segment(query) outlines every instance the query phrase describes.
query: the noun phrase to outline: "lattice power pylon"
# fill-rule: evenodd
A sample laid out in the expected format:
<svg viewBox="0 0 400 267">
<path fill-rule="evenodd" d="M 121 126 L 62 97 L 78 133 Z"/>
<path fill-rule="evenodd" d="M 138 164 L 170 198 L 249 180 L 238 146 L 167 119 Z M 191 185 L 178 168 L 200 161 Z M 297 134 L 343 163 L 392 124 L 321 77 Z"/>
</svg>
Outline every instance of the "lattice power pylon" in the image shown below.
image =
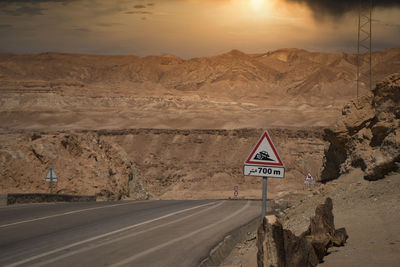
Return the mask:
<svg viewBox="0 0 400 267">
<path fill-rule="evenodd" d="M 372 92 L 372 7 L 372 0 L 359 0 L 358 17 L 358 32 L 357 55 L 357 100 L 359 96 L 359 91 L 361 83 L 364 83 L 367 88 Z M 363 63 L 368 63 L 368 70 L 362 70 Z"/>
</svg>

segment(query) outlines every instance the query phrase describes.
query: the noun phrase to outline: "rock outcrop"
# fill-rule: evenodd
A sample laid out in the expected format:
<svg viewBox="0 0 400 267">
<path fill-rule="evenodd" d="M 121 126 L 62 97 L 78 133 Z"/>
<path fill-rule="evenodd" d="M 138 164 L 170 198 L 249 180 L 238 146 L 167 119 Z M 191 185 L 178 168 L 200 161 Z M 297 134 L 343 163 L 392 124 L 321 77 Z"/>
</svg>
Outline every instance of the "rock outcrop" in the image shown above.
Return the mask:
<svg viewBox="0 0 400 267">
<path fill-rule="evenodd" d="M 331 143 L 325 154 L 325 160 L 324 169 L 322 173 L 322 180 L 329 180 L 334 179 L 347 172 L 352 168 L 361 168 L 365 173 L 365 179 L 370 180 L 376 180 L 381 178 L 386 174 L 398 168 L 396 163 L 400 162 L 400 74 L 393 74 L 388 77 L 382 82 L 377 84 L 372 93 L 350 103 L 343 108 L 342 117 L 337 123 L 334 128 L 325 130 L 325 139 Z"/>
<path fill-rule="evenodd" d="M 126 153 L 119 147 L 104 140 L 97 134 L 91 133 L 65 133 L 45 134 L 34 133 L 9 136 L 0 136 L 7 141 L 0 145 L 0 193 L 48 193 L 49 185 L 44 179 L 49 168 L 53 167 L 58 177 L 58 182 L 53 184 L 53 192 L 60 194 L 98 195 L 98 199 L 108 200 L 127 199 L 148 199 L 152 197 L 147 189 L 139 172 L 134 163 L 128 160 Z"/>
<path fill-rule="evenodd" d="M 258 266 L 272 266 L 276 267 L 293 266 L 303 267 L 315 266 L 322 261 L 327 252 L 328 248 L 334 246 L 343 246 L 348 238 L 345 228 L 335 229 L 334 222 L 334 217 L 332 212 L 333 204 L 331 198 L 326 198 L 325 203 L 317 206 L 314 216 L 310 218 L 310 225 L 307 231 L 306 231 L 298 237 L 289 230 L 283 228 L 281 223 L 277 217 L 273 216 L 266 216 L 258 230 L 258 234 L 257 245 L 258 249 L 257 258 Z"/>
</svg>

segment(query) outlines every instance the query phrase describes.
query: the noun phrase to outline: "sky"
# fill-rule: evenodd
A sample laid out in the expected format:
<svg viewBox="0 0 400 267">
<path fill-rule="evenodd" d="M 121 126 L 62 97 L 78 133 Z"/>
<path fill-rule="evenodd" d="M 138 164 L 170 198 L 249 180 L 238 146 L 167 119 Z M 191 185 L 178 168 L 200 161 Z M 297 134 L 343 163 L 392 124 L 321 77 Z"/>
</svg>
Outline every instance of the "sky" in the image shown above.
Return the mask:
<svg viewBox="0 0 400 267">
<path fill-rule="evenodd" d="M 171 54 L 184 58 L 210 56 L 227 52 L 233 49 L 237 49 L 246 53 L 263 53 L 282 48 L 297 48 L 321 52 L 342 52 L 355 53 L 357 49 L 358 0 L 132 0 L 0 0 L 0 52 L 25 53 L 58 52 L 92 54 L 127 54 L 141 56 Z M 381 0 L 374 1 L 372 30 L 373 50 L 400 47 L 400 0 Z"/>
</svg>

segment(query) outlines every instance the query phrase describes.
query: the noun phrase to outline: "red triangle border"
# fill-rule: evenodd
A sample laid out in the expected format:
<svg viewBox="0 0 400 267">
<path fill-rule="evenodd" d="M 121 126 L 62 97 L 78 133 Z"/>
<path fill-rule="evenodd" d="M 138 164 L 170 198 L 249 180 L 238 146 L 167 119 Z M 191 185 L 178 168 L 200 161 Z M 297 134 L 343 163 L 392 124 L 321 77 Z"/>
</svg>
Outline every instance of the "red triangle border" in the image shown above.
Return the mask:
<svg viewBox="0 0 400 267">
<path fill-rule="evenodd" d="M 276 150 L 274 145 L 267 131 L 266 130 L 259 140 L 257 144 L 254 148 L 249 156 L 245 162 L 245 164 L 269 166 L 284 167 L 284 165 L 279 155 Z M 264 138 L 266 138 L 274 153 L 278 161 L 278 163 L 274 163 L 256 162 L 251 160 Z"/>
</svg>

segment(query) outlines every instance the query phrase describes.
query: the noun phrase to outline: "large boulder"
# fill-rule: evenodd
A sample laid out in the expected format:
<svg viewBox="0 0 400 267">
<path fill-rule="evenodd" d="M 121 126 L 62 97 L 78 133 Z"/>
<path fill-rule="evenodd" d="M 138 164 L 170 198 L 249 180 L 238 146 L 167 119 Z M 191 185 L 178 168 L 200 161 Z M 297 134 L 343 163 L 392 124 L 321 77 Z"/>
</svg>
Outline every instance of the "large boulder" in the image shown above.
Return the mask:
<svg viewBox="0 0 400 267">
<path fill-rule="evenodd" d="M 289 266 L 308 267 L 315 266 L 322 262 L 323 258 L 327 253 L 328 248 L 334 246 L 343 246 L 348 238 L 345 228 L 335 229 L 334 222 L 334 217 L 332 212 L 333 208 L 333 204 L 331 199 L 327 198 L 324 203 L 317 206 L 314 216 L 310 218 L 310 225 L 306 231 L 298 237 L 289 230 L 283 228 L 281 223 L 276 216 L 266 216 L 263 221 L 258 230 L 257 243 L 258 250 L 257 257 L 257 262 L 259 267 L 268 266 L 280 267 Z"/>
<path fill-rule="evenodd" d="M 365 173 L 365 178 L 369 180 L 376 180 L 381 178 L 389 172 L 395 170 L 397 167 L 396 163 L 400 161 L 400 74 L 393 74 L 377 85 L 371 93 L 351 102 L 344 107 L 342 112 L 342 116 L 333 128 L 325 130 L 325 139 L 330 142 L 329 148 L 325 152 L 325 159 L 324 168 L 321 176 L 323 181 L 334 179 L 347 172 L 352 168 L 361 168 Z"/>
</svg>

